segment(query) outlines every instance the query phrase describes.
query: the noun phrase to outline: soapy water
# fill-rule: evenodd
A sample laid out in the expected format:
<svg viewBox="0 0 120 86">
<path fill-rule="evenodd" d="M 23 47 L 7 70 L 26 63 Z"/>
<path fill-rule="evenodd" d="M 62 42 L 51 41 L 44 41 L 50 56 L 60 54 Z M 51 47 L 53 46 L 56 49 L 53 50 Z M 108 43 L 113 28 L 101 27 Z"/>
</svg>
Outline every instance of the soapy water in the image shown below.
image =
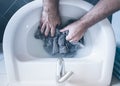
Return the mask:
<svg viewBox="0 0 120 86">
<path fill-rule="evenodd" d="M 77 51 L 78 50 L 82 48 L 83 46 L 84 48 L 84 41 L 83 37 L 79 42 L 70 42 L 66 40 L 66 36 L 68 35 L 68 31 L 66 31 L 62 33 L 59 31 L 59 30 L 72 23 L 76 21 L 76 20 L 71 19 L 69 20 L 64 24 L 60 24 L 62 25 L 56 27 L 56 32 L 54 37 L 51 37 L 50 34 L 46 37 L 45 35 L 40 32 L 40 27 L 37 28 L 35 33 L 34 36 L 36 39 L 41 40 L 44 42 L 44 48 L 46 51 L 48 53 L 54 57 L 74 57 Z"/>
<path fill-rule="evenodd" d="M 52 54 L 51 56 L 48 52 L 46 52 L 43 46 L 44 45 L 43 41 L 35 38 L 34 35 L 39 25 L 39 22 L 37 22 L 30 30 L 28 33 L 27 38 L 27 49 L 29 54 L 35 57 L 40 57 L 38 58 L 43 57 L 41 58 L 48 57 L 53 58 L 54 57 L 55 59 L 56 55 L 55 58 Z M 89 55 L 90 51 L 91 51 L 90 48 L 86 47 L 84 47 L 80 49 L 75 53 L 78 54 L 77 53 L 81 54 L 81 58 L 82 57 L 86 55 Z M 62 22 L 63 23 L 64 23 L 70 19 L 72 18 L 67 17 L 63 17 Z M 86 45 L 85 41 L 84 40 L 84 45 Z M 74 55 L 74 57 L 78 56 L 76 55 Z M 64 58 L 70 58 L 68 57 L 70 56 L 66 57 Z M 83 38 L 86 39 L 86 37 Z M 86 51 L 87 49 L 87 53 Z"/>
<path fill-rule="evenodd" d="M 0 54 L 0 60 L 4 59 L 3 58 L 3 54 L 1 52 Z"/>
</svg>

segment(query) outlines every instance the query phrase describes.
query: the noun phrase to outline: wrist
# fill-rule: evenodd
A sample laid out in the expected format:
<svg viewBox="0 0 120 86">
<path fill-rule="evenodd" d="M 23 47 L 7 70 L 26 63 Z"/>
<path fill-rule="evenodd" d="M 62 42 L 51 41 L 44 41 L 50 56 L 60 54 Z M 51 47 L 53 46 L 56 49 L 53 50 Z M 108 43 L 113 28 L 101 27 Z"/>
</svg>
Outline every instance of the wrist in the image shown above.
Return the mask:
<svg viewBox="0 0 120 86">
<path fill-rule="evenodd" d="M 57 8 L 49 7 L 43 7 L 43 12 L 49 13 L 52 14 L 57 14 L 58 13 L 58 9 Z"/>
<path fill-rule="evenodd" d="M 79 27 L 84 29 L 85 31 L 90 27 L 87 21 L 82 20 L 78 20 Z"/>
<path fill-rule="evenodd" d="M 44 6 L 43 9 L 43 13 L 46 13 L 50 15 L 58 15 L 59 13 L 59 11 L 57 7 L 53 6 Z"/>
<path fill-rule="evenodd" d="M 57 11 L 58 9 L 58 0 L 43 0 L 43 10 L 46 11 L 50 11 L 48 10 L 52 11 L 51 10 Z"/>
</svg>

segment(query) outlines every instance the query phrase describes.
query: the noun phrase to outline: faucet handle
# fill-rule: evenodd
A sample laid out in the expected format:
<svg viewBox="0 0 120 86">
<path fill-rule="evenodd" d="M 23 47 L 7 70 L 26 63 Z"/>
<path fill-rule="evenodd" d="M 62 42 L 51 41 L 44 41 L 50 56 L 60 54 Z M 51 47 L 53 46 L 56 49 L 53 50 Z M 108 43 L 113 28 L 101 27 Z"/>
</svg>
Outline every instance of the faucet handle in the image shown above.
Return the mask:
<svg viewBox="0 0 120 86">
<path fill-rule="evenodd" d="M 57 81 L 60 83 L 61 83 L 67 80 L 69 80 L 67 79 L 71 77 L 70 76 L 74 73 L 71 71 L 69 72 L 68 72 Z"/>
</svg>

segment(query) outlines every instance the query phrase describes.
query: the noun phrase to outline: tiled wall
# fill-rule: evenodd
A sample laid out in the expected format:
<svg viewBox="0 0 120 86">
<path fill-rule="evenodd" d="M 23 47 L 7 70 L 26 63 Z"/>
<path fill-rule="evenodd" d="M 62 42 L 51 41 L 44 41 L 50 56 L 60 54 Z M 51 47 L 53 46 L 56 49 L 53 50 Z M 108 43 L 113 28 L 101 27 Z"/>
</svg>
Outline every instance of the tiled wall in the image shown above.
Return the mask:
<svg viewBox="0 0 120 86">
<path fill-rule="evenodd" d="M 113 14 L 112 24 L 115 35 L 117 46 L 118 47 L 120 48 L 120 9 L 119 11 Z M 119 50 L 119 52 L 120 52 L 120 51 Z M 119 57 L 120 57 L 120 56 L 119 55 Z"/>
<path fill-rule="evenodd" d="M 13 14 L 22 6 L 31 1 L 33 0 L 0 0 L 0 42 L 2 42 L 3 36 L 4 31 L 7 23 Z"/>
</svg>

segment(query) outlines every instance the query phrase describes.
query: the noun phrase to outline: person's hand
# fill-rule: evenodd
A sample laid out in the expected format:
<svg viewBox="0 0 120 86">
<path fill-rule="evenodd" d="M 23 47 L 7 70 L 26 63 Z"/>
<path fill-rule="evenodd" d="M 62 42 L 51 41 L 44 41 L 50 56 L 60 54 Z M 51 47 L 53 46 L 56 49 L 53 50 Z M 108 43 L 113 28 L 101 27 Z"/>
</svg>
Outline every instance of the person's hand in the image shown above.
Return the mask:
<svg viewBox="0 0 120 86">
<path fill-rule="evenodd" d="M 80 21 L 77 21 L 67 26 L 61 30 L 60 31 L 60 32 L 69 31 L 68 35 L 66 36 L 66 40 L 68 40 L 70 42 L 77 42 L 81 39 L 85 32 L 87 28 L 83 27 L 86 26 L 84 24 L 79 22 Z"/>
<path fill-rule="evenodd" d="M 44 33 L 46 37 L 47 35 L 48 37 L 49 32 L 51 35 L 52 36 L 54 36 L 56 27 L 58 25 L 60 25 L 60 18 L 59 14 L 56 10 L 52 9 L 51 9 L 47 11 L 45 10 L 43 10 L 40 22 L 41 29 L 41 33 Z"/>
</svg>

